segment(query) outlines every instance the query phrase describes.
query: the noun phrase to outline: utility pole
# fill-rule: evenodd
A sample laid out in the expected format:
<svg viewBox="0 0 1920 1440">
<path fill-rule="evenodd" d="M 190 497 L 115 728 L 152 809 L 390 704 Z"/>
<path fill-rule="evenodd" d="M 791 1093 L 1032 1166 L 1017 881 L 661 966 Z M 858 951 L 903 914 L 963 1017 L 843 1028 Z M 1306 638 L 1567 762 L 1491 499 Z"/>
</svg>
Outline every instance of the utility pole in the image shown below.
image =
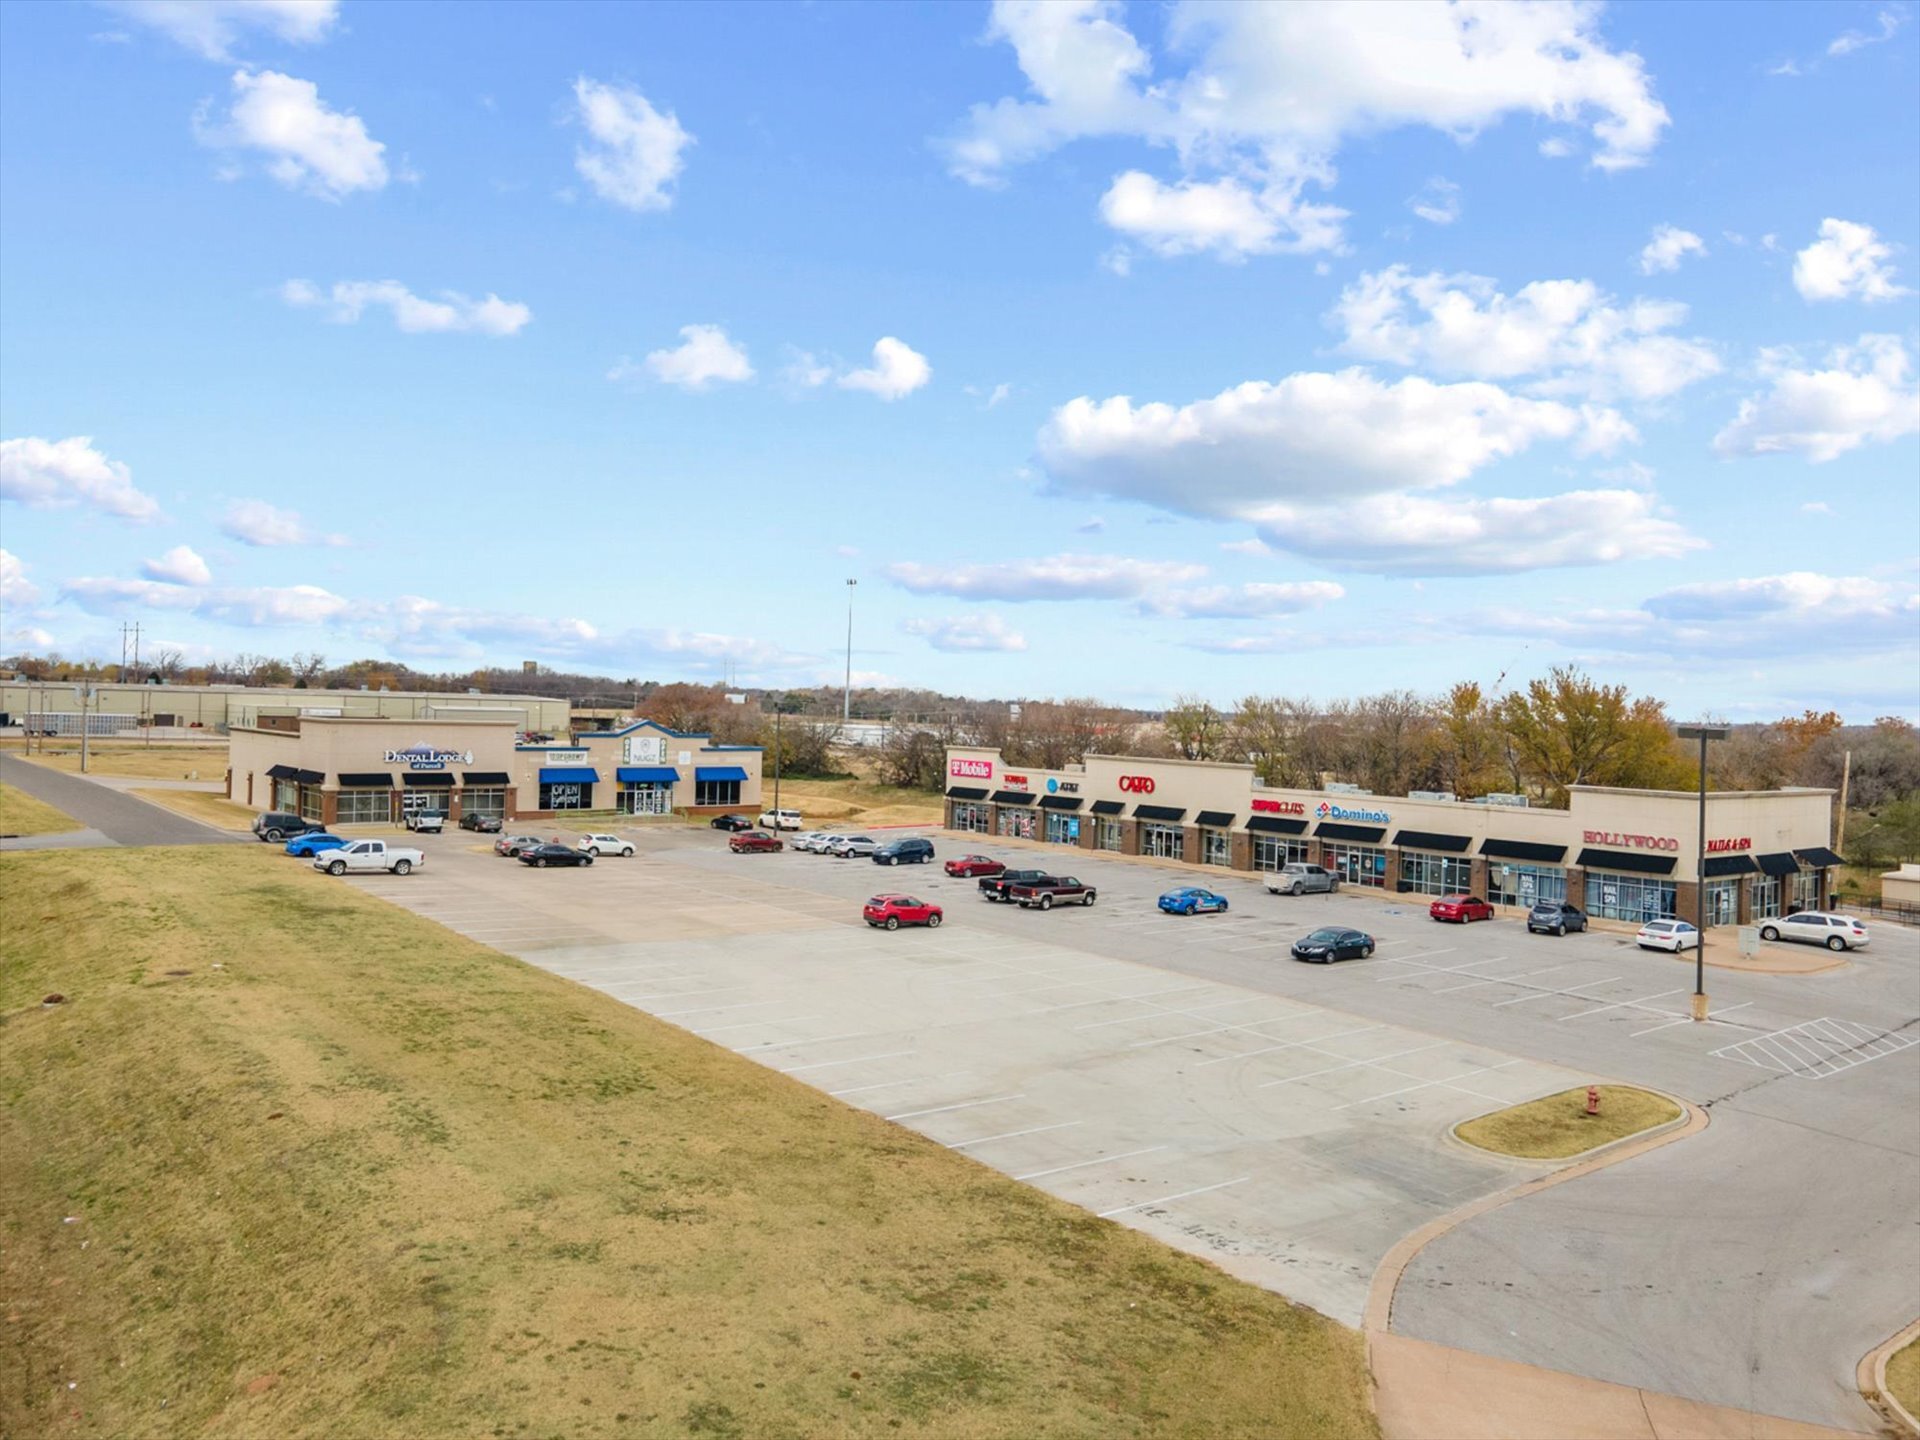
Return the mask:
<svg viewBox="0 0 1920 1440">
<path fill-rule="evenodd" d="M 843 691 L 843 726 L 850 721 L 851 649 L 853 629 L 853 605 L 854 591 L 858 581 L 849 577 L 846 581 L 848 600 L 848 612 L 845 687 Z"/>
<path fill-rule="evenodd" d="M 1706 904 L 1707 888 L 1705 871 L 1707 808 L 1707 748 L 1709 740 L 1724 740 L 1731 735 L 1731 726 L 1704 724 L 1677 726 L 1677 735 L 1683 739 L 1699 739 L 1698 824 L 1695 885 L 1696 895 L 1696 988 L 1692 998 L 1692 1020 L 1703 1023 L 1708 1017 L 1708 998 L 1704 988 L 1704 947 L 1707 924 Z"/>
<path fill-rule="evenodd" d="M 1837 820 L 1835 849 L 1844 856 L 1844 847 L 1849 799 L 1851 751 L 1843 751 L 1843 772 L 1839 798 L 1839 812 Z"/>
<path fill-rule="evenodd" d="M 79 688 L 81 707 L 81 731 L 80 770 L 82 774 L 87 773 L 89 762 L 89 714 L 88 703 L 91 698 L 92 687 L 90 683 L 83 682 Z"/>
</svg>

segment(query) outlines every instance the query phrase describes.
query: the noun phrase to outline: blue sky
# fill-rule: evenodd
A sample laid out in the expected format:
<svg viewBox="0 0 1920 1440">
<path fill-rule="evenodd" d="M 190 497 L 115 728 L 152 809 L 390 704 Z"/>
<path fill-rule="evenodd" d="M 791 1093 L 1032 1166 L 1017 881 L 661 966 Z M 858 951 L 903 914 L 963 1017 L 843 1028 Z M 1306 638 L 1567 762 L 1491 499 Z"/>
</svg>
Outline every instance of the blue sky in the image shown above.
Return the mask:
<svg viewBox="0 0 1920 1440">
<path fill-rule="evenodd" d="M 1752 718 L 1829 705 L 1854 718 L 1920 711 L 1920 31 L 1907 5 L 1427 6 L 437 6 L 130 2 L 0 7 L 0 646 L 116 656 L 122 619 L 191 658 L 234 651 L 396 656 L 425 669 L 538 660 L 626 676 L 811 684 L 841 675 L 847 578 L 857 578 L 855 675 L 996 697 L 1093 694 L 1124 703 L 1511 683 L 1567 660 L 1696 712 Z"/>
</svg>

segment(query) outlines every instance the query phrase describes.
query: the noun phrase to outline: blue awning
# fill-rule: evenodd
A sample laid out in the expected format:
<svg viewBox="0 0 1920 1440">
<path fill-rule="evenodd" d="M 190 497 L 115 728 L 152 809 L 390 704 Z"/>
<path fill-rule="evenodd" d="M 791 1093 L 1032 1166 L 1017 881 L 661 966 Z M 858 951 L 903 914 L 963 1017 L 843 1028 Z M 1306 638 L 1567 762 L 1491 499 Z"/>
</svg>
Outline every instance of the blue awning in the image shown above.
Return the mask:
<svg viewBox="0 0 1920 1440">
<path fill-rule="evenodd" d="M 696 781 L 705 782 L 746 781 L 748 777 L 744 769 L 737 766 L 723 766 L 719 767 L 696 767 Z"/>
<path fill-rule="evenodd" d="M 617 780 L 623 783 L 675 783 L 679 778 L 677 770 L 671 767 L 630 767 L 624 766 L 617 769 Z"/>
<path fill-rule="evenodd" d="M 593 768 L 579 767 L 542 767 L 539 771 L 539 779 L 541 783 L 597 783 L 599 779 L 597 771 Z"/>
</svg>

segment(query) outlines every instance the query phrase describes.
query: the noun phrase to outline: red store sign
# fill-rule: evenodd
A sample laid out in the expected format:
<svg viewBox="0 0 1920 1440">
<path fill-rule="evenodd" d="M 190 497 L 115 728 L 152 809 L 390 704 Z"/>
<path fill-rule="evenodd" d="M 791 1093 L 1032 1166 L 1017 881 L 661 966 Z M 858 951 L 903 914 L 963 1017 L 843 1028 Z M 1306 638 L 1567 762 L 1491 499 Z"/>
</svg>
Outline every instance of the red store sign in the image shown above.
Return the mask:
<svg viewBox="0 0 1920 1440">
<path fill-rule="evenodd" d="M 1708 839 L 1705 848 L 1708 853 L 1720 853 L 1749 850 L 1753 841 L 1748 837 Z"/>
<path fill-rule="evenodd" d="M 1029 778 L 1024 775 L 1009 773 L 1003 773 L 1003 783 L 1008 786 L 1024 787 L 1029 784 Z"/>
<path fill-rule="evenodd" d="M 1284 801 L 1261 799 L 1255 799 L 1250 802 L 1250 807 L 1253 811 L 1276 814 L 1305 815 L 1305 805 L 1303 801 Z"/>
<path fill-rule="evenodd" d="M 1122 775 L 1118 781 L 1118 787 L 1123 793 L 1140 794 L 1152 794 L 1155 789 L 1155 782 L 1150 776 Z"/>
<path fill-rule="evenodd" d="M 950 760 L 949 772 L 952 777 L 990 779 L 993 772 L 993 764 L 990 760 L 957 758 Z"/>
<path fill-rule="evenodd" d="M 1607 847 L 1679 851 L 1680 844 L 1677 838 L 1586 830 L 1584 834 L 1584 844 Z"/>
</svg>

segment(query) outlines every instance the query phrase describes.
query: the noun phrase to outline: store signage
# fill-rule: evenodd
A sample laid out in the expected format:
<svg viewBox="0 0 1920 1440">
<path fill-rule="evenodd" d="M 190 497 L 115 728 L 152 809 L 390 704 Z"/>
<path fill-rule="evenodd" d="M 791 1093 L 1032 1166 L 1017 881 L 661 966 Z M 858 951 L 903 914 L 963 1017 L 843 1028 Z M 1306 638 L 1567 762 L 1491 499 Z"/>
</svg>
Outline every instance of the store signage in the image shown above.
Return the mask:
<svg viewBox="0 0 1920 1440">
<path fill-rule="evenodd" d="M 455 751 L 423 745 L 417 745 L 401 749 L 390 749 L 385 754 L 385 763 L 389 765 L 405 765 L 411 771 L 444 771 L 452 764 L 473 764 L 472 751 Z"/>
<path fill-rule="evenodd" d="M 542 753 L 542 763 L 551 766 L 559 766 L 589 763 L 590 757 L 586 749 L 548 749 Z"/>
<path fill-rule="evenodd" d="M 667 740 L 665 736 L 656 735 L 634 735 L 626 737 L 624 743 L 624 763 L 631 765 L 665 765 L 667 757 Z"/>
<path fill-rule="evenodd" d="M 1003 784 L 1012 787 L 1025 787 L 1030 783 L 1028 778 L 1024 775 L 1003 772 Z"/>
<path fill-rule="evenodd" d="M 1320 820 L 1357 821 L 1378 824 L 1390 823 L 1390 813 L 1382 810 L 1351 808 L 1323 801 L 1316 808 L 1314 813 Z"/>
<path fill-rule="evenodd" d="M 1077 793 L 1080 787 L 1077 782 L 1064 782 L 1054 778 L 1049 778 L 1046 787 L 1049 793 L 1063 792 L 1070 793 Z"/>
<path fill-rule="evenodd" d="M 1749 850 L 1753 842 L 1748 836 L 1738 838 L 1730 838 L 1708 839 L 1705 848 L 1708 853 L 1720 853 Z"/>
<path fill-rule="evenodd" d="M 1303 801 L 1284 801 L 1264 799 L 1253 799 L 1250 803 L 1250 808 L 1255 812 L 1290 815 L 1305 815 L 1305 806 Z"/>
<path fill-rule="evenodd" d="M 1584 830 L 1584 844 L 1604 847 L 1679 851 L 1681 845 L 1676 838 L 1589 830 Z"/>
<path fill-rule="evenodd" d="M 1123 793 L 1140 794 L 1153 794 L 1155 789 L 1155 782 L 1151 776 L 1121 775 L 1118 781 L 1118 787 Z"/>
<path fill-rule="evenodd" d="M 993 772 L 993 762 L 982 759 L 964 759 L 956 758 L 949 761 L 949 773 L 951 777 L 965 778 L 991 779 Z"/>
</svg>

